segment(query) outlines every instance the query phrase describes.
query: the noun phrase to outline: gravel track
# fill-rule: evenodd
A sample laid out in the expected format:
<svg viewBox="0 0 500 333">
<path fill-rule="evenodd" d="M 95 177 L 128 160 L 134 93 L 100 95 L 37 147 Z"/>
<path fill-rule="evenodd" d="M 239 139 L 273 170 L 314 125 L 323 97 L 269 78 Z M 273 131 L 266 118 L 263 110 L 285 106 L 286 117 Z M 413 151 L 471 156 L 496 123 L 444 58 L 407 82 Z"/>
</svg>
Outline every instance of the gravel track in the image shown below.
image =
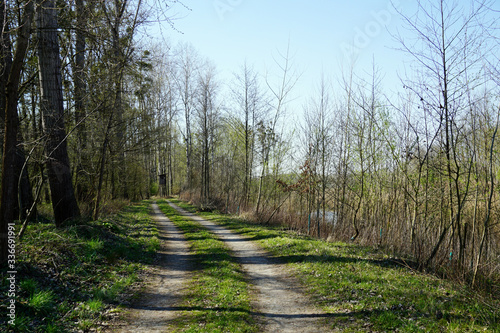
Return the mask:
<svg viewBox="0 0 500 333">
<path fill-rule="evenodd" d="M 157 205 L 153 203 L 153 219 L 157 222 L 161 246 L 158 255 L 157 264 L 148 275 L 145 292 L 141 294 L 141 298 L 138 303 L 133 305 L 126 317 L 125 321 L 113 327 L 112 332 L 134 333 L 141 332 L 168 332 L 168 322 L 177 317 L 183 309 L 176 307 L 182 300 L 187 283 L 189 281 L 191 269 L 189 247 L 182 233 L 175 226 L 159 209 Z"/>
</svg>

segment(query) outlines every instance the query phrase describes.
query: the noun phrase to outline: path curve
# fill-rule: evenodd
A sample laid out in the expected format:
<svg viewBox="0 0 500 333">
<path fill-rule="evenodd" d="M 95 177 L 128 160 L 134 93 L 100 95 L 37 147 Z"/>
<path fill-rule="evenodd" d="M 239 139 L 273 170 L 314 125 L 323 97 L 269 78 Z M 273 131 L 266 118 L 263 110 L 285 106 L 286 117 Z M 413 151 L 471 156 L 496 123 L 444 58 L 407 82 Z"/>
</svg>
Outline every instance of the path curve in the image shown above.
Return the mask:
<svg viewBox="0 0 500 333">
<path fill-rule="evenodd" d="M 137 304 L 133 305 L 124 321 L 113 328 L 113 332 L 129 333 L 144 332 L 166 332 L 169 322 L 178 316 L 183 309 L 176 307 L 182 300 L 190 274 L 191 269 L 189 248 L 184 236 L 175 226 L 160 210 L 155 202 L 152 206 L 153 212 L 152 217 L 156 221 L 159 230 L 160 248 L 158 255 L 157 264 L 149 274 L 145 291 Z"/>
<path fill-rule="evenodd" d="M 289 275 L 283 265 L 275 263 L 262 248 L 255 243 L 246 239 L 240 235 L 234 233 L 223 227 L 184 210 L 169 201 L 169 205 L 183 215 L 196 221 L 211 231 L 225 243 L 232 252 L 232 255 L 240 261 L 257 294 L 255 307 L 258 311 L 253 314 L 264 324 L 265 332 L 281 332 L 285 333 L 312 332 L 326 332 L 331 331 L 325 322 L 328 315 L 311 305 L 311 301 L 306 297 L 299 286 Z"/>
</svg>

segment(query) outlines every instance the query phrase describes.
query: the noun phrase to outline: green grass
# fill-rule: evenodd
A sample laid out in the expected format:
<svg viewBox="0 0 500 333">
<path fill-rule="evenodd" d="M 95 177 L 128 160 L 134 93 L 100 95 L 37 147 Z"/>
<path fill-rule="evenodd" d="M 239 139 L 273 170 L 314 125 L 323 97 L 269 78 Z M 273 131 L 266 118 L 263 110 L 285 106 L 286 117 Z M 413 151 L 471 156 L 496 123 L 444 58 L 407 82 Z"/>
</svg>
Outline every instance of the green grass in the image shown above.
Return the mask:
<svg viewBox="0 0 500 333">
<path fill-rule="evenodd" d="M 47 315 L 52 309 L 54 305 L 55 301 L 54 294 L 52 290 L 43 290 L 33 294 L 28 300 L 28 306 L 37 314 L 43 315 Z"/>
<path fill-rule="evenodd" d="M 153 262 L 156 252 L 159 247 L 158 231 L 154 222 L 150 217 L 150 202 L 145 201 L 126 208 L 118 213 L 97 221 L 75 221 L 62 228 L 55 228 L 54 224 L 47 220 L 29 225 L 24 237 L 17 247 L 17 287 L 16 318 L 15 325 L 8 328 L 11 332 L 65 332 L 86 331 L 97 328 L 99 322 L 107 319 L 106 314 L 131 298 L 145 265 Z M 5 296 L 8 286 L 4 268 L 1 272 L 0 293 Z M 9 300 L 2 295 L 0 303 L 3 312 Z M 7 327 L 6 316 L 1 316 L 0 327 Z"/>
<path fill-rule="evenodd" d="M 193 263 L 195 271 L 192 279 L 189 283 L 188 292 L 182 305 L 186 309 L 181 316 L 175 321 L 173 330 L 185 332 L 259 332 L 259 327 L 251 314 L 252 310 L 250 303 L 251 297 L 248 285 L 240 266 L 232 256 L 223 243 L 199 224 L 180 215 L 162 200 L 159 204 L 160 208 L 184 234 L 189 243 L 193 258 Z"/>
<path fill-rule="evenodd" d="M 202 216 L 257 242 L 272 253 L 276 259 L 288 265 L 308 291 L 315 302 L 321 305 L 325 312 L 331 314 L 332 329 L 340 329 L 346 332 L 373 331 L 426 332 L 500 332 L 500 301 L 476 294 L 465 288 L 451 282 L 417 272 L 405 266 L 401 260 L 393 260 L 377 249 L 350 244 L 325 242 L 278 228 L 271 228 L 244 222 L 234 217 L 211 213 L 197 212 Z M 181 202 L 174 201 L 185 209 L 195 212 L 196 208 Z"/>
</svg>

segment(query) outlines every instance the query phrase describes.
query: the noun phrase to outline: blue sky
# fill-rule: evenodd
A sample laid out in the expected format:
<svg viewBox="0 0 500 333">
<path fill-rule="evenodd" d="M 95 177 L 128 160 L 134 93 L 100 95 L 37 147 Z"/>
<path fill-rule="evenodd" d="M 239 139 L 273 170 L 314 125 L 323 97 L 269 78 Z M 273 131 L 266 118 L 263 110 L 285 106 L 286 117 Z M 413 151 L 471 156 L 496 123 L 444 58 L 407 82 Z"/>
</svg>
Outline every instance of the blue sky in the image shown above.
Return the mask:
<svg viewBox="0 0 500 333">
<path fill-rule="evenodd" d="M 385 48 L 393 43 L 387 30 L 397 26 L 398 16 L 392 12 L 391 0 L 334 1 L 330 0 L 317 0 L 313 1 L 297 0 L 183 0 L 192 11 L 178 10 L 180 19 L 174 24 L 184 35 L 171 32 L 169 35 L 172 40 L 181 40 L 190 42 L 205 56 L 213 60 L 221 70 L 237 68 L 246 60 L 259 68 L 267 68 L 270 72 L 274 65 L 272 56 L 285 50 L 289 39 L 297 69 L 311 79 L 315 76 L 319 77 L 322 71 L 337 71 L 341 62 L 347 62 L 344 55 L 347 45 L 351 44 L 356 36 L 358 44 L 367 44 L 359 53 L 359 65 L 371 62 L 374 54 L 376 63 L 387 59 L 383 54 L 391 53 L 397 56 L 396 52 Z"/>
<path fill-rule="evenodd" d="M 404 76 L 404 65 L 408 56 L 394 49 L 399 44 L 390 36 L 397 30 L 401 31 L 402 22 L 393 5 L 409 16 L 415 11 L 415 2 L 406 0 L 358 0 L 354 1 L 324 0 L 305 1 L 301 0 L 181 0 L 190 10 L 179 6 L 175 6 L 176 17 L 175 26 L 182 34 L 174 31 L 166 23 L 162 28 L 162 33 L 174 44 L 179 41 L 191 43 L 201 55 L 209 59 L 217 66 L 219 78 L 224 84 L 230 84 L 233 72 L 238 72 L 245 61 L 263 75 L 267 72 L 271 76 L 279 73 L 273 58 L 278 58 L 279 52 L 284 53 L 289 42 L 295 70 L 301 74 L 294 93 L 297 103 L 292 107 L 300 109 L 308 97 L 313 94 L 323 73 L 326 79 L 335 83 L 342 75 L 342 67 L 349 67 L 353 59 L 356 59 L 354 70 L 360 76 L 371 71 L 373 59 L 383 77 L 382 88 L 389 93 L 401 87 L 397 74 Z"/>
</svg>

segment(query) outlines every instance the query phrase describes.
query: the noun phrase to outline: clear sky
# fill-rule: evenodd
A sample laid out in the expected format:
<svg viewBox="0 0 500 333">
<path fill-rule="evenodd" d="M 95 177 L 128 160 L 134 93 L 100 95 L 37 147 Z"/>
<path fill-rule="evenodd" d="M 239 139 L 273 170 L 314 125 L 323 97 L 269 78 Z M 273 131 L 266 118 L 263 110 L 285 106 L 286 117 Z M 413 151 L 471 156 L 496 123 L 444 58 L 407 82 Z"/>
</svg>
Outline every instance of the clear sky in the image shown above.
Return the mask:
<svg viewBox="0 0 500 333">
<path fill-rule="evenodd" d="M 355 70 L 359 76 L 371 71 L 373 59 L 383 77 L 382 86 L 384 90 L 390 92 L 402 86 L 399 82 L 398 73 L 404 75 L 404 63 L 408 56 L 394 49 L 398 44 L 390 35 L 401 29 L 402 23 L 399 15 L 394 11 L 394 6 L 409 16 L 415 12 L 415 1 L 403 0 L 358 0 L 352 1 L 326 0 L 181 0 L 189 10 L 177 4 L 172 11 L 176 13 L 175 27 L 183 34 L 174 31 L 165 23 L 161 30 L 163 35 L 174 43 L 178 41 L 189 42 L 199 51 L 200 55 L 209 58 L 217 67 L 220 81 L 229 84 L 234 72 L 238 72 L 245 60 L 263 75 L 267 72 L 274 75 L 278 72 L 273 58 L 286 51 L 289 42 L 295 70 L 302 74 L 293 94 L 298 101 L 293 107 L 300 109 L 307 97 L 314 93 L 322 74 L 334 83 L 341 77 L 341 67 L 349 67 L 353 59 L 356 59 Z"/>
</svg>

